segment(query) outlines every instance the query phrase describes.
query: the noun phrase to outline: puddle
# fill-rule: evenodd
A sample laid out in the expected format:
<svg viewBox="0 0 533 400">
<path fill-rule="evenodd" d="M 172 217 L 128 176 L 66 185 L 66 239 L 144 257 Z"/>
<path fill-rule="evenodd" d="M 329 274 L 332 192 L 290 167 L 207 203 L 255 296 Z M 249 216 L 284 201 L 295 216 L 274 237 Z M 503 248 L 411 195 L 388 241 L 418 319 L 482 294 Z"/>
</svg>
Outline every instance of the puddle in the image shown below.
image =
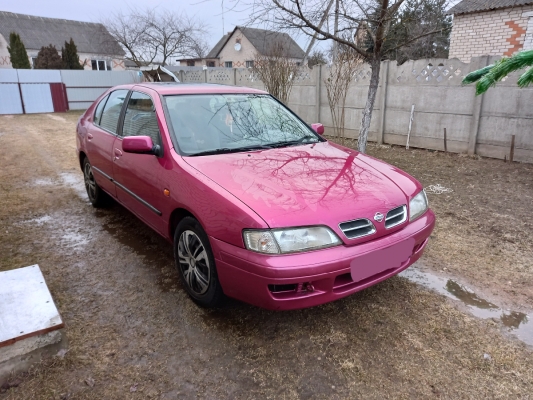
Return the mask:
<svg viewBox="0 0 533 400">
<path fill-rule="evenodd" d="M 415 266 L 412 266 L 398 275 L 411 281 L 431 289 L 452 299 L 461 301 L 473 315 L 479 318 L 487 319 L 491 318 L 499 321 L 521 340 L 529 345 L 533 345 L 533 323 L 530 321 L 533 315 L 529 316 L 525 313 L 503 309 L 496 305 L 482 298 L 471 289 L 455 280 L 439 276 L 426 271 L 422 271 Z"/>
<path fill-rule="evenodd" d="M 162 251 L 160 244 L 152 242 L 149 238 L 145 238 L 135 233 L 132 226 L 120 226 L 120 224 L 111 224 L 105 223 L 101 226 L 122 244 L 130 248 L 136 255 L 141 256 L 146 264 L 157 269 L 158 273 L 157 280 L 158 285 L 163 292 L 173 292 L 180 288 L 177 271 L 175 270 L 173 257 L 169 258 L 165 251 Z M 163 246 L 170 245 L 162 241 Z"/>
</svg>

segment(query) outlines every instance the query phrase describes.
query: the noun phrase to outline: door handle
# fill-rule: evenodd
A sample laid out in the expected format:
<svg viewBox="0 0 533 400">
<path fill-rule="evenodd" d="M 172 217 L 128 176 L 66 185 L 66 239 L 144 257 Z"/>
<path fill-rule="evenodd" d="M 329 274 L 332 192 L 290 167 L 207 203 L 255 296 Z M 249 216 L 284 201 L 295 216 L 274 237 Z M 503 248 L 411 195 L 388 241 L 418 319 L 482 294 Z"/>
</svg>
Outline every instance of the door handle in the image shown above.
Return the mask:
<svg viewBox="0 0 533 400">
<path fill-rule="evenodd" d="M 87 136 L 88 140 L 89 140 L 93 139 L 93 135 L 90 133 L 88 133 Z"/>
<path fill-rule="evenodd" d="M 114 151 L 114 156 L 113 161 L 115 161 L 120 157 L 121 157 L 123 153 L 117 148 L 115 148 Z"/>
</svg>

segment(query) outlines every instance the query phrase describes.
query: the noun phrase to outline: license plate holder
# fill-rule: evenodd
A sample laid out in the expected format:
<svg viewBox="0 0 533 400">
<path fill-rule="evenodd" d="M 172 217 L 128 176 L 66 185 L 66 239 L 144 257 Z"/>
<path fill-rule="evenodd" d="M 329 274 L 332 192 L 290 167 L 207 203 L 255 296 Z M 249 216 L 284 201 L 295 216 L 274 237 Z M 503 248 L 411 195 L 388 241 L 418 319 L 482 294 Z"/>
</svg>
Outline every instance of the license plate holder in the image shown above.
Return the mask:
<svg viewBox="0 0 533 400">
<path fill-rule="evenodd" d="M 387 270 L 399 268 L 413 253 L 414 246 L 415 242 L 415 238 L 409 238 L 393 245 L 377 250 L 371 252 L 360 256 L 351 261 L 350 265 L 351 269 L 351 276 L 353 281 L 357 282 Z"/>
</svg>

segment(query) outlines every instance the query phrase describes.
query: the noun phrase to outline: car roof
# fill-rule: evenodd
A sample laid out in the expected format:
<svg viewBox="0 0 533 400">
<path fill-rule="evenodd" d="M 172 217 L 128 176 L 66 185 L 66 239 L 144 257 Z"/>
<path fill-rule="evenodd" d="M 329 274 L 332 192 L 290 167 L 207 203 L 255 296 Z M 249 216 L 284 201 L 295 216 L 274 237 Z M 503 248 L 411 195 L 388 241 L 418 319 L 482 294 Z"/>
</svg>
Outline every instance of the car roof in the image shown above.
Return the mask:
<svg viewBox="0 0 533 400">
<path fill-rule="evenodd" d="M 166 82 L 164 83 L 144 83 L 133 85 L 131 87 L 145 87 L 153 90 L 162 95 L 187 94 L 224 94 L 241 93 L 264 94 L 268 94 L 265 91 L 257 89 L 245 87 L 234 86 L 215 84 L 182 83 L 172 82 Z"/>
</svg>

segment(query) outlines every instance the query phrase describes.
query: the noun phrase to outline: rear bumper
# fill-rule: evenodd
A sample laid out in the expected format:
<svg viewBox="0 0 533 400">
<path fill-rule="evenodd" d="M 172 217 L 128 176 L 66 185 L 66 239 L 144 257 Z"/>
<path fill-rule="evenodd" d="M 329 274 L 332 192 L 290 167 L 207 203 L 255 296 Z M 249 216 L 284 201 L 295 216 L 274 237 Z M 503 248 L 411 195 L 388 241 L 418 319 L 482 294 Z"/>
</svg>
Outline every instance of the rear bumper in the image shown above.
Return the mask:
<svg viewBox="0 0 533 400">
<path fill-rule="evenodd" d="M 429 209 L 424 215 L 403 229 L 385 237 L 354 246 L 338 246 L 332 248 L 296 254 L 273 256 L 263 255 L 240 248 L 210 237 L 216 262 L 219 279 L 226 295 L 263 308 L 275 310 L 284 310 L 304 308 L 322 304 L 336 300 L 366 288 L 397 274 L 405 269 L 420 258 L 435 224 L 435 214 Z M 383 270 L 379 265 L 371 266 L 365 270 L 365 276 L 356 282 L 352 281 L 350 263 L 358 257 L 412 239 L 414 239 L 413 251 L 409 258 L 398 267 Z M 299 290 L 298 284 L 310 283 L 315 290 Z"/>
</svg>

